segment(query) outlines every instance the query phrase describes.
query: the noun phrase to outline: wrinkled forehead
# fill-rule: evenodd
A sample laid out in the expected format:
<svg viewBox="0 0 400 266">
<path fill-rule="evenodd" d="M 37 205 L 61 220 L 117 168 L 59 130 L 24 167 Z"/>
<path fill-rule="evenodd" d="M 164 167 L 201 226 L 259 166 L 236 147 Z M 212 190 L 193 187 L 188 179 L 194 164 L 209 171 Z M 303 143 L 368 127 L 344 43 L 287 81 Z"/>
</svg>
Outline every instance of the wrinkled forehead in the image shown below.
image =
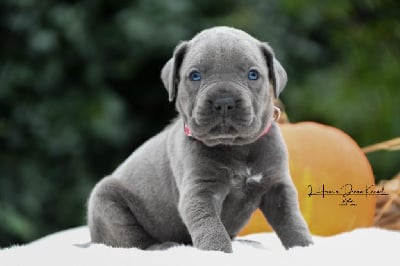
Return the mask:
<svg viewBox="0 0 400 266">
<path fill-rule="evenodd" d="M 252 67 L 261 67 L 266 66 L 264 57 L 261 51 L 259 42 L 250 36 L 232 35 L 224 33 L 222 34 L 210 34 L 196 37 L 190 41 L 188 50 L 182 65 L 184 69 L 196 68 L 203 72 L 210 71 L 220 72 L 245 71 Z"/>
</svg>

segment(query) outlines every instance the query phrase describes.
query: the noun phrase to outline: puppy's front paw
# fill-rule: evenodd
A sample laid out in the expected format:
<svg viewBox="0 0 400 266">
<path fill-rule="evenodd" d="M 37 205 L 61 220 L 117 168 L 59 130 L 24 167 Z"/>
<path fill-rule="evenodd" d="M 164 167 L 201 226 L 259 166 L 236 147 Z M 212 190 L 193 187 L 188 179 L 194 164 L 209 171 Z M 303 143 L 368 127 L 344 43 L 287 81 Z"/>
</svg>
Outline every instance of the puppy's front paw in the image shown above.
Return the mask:
<svg viewBox="0 0 400 266">
<path fill-rule="evenodd" d="M 228 253 L 232 253 L 233 252 L 230 237 L 224 234 L 213 234 L 211 235 L 204 235 L 195 239 L 194 240 L 194 246 L 202 250 L 222 251 L 223 252 Z"/>
<path fill-rule="evenodd" d="M 204 243 L 200 245 L 196 246 L 198 248 L 202 250 L 215 251 L 221 251 L 227 253 L 231 253 L 233 252 L 231 243 L 223 243 L 225 244 L 215 242 L 213 243 Z"/>
<path fill-rule="evenodd" d="M 307 233 L 307 234 L 298 235 L 290 238 L 291 239 L 287 239 L 283 244 L 286 249 L 289 249 L 295 247 L 306 247 L 310 245 L 314 244 L 312 239 L 311 235 Z"/>
</svg>

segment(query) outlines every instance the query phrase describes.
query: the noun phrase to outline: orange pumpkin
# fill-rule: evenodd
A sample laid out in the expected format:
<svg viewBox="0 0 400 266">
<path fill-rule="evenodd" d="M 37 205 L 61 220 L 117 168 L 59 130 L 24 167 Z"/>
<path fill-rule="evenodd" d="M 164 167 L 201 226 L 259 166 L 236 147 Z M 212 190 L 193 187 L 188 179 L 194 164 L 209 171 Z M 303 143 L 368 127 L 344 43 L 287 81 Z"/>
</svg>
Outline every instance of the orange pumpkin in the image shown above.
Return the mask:
<svg viewBox="0 0 400 266">
<path fill-rule="evenodd" d="M 302 123 L 280 125 L 282 133 L 288 148 L 289 156 L 289 165 L 292 178 L 297 189 L 300 207 L 302 213 L 309 226 L 311 233 L 315 235 L 327 236 L 361 227 L 367 227 L 372 225 L 375 211 L 375 194 L 380 192 L 375 186 L 374 178 L 371 167 L 366 157 L 354 140 L 342 131 L 336 128 L 312 122 L 300 122 Z M 271 230 L 261 212 L 257 210 L 246 227 L 242 230 L 241 235 Z"/>
</svg>

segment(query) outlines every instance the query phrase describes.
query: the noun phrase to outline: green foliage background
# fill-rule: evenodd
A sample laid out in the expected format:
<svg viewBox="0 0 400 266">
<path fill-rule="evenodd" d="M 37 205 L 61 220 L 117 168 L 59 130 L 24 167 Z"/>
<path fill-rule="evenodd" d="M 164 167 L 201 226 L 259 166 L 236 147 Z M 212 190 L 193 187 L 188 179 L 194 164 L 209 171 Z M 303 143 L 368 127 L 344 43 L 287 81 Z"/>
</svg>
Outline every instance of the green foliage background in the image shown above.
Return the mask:
<svg viewBox="0 0 400 266">
<path fill-rule="evenodd" d="M 2 0 L 0 6 L 0 247 L 28 241 L 51 232 L 85 223 L 86 200 L 95 182 L 110 172 L 142 142 L 163 128 L 175 115 L 173 104 L 168 104 L 167 95 L 159 79 L 159 72 L 180 40 L 188 39 L 202 29 L 216 25 L 228 25 L 238 27 L 271 44 L 288 73 L 289 83 L 282 96 L 292 121 L 314 120 L 341 128 L 349 134 L 362 146 L 399 136 L 400 132 L 400 72 L 400 2 L 395 0 L 348 1 L 298 0 L 266 0 L 262 1 L 226 0 L 140 0 L 124 1 L 92 0 L 70 1 L 35 0 Z M 391 178 L 400 168 L 399 153 L 380 152 L 369 156 L 377 178 Z"/>
</svg>

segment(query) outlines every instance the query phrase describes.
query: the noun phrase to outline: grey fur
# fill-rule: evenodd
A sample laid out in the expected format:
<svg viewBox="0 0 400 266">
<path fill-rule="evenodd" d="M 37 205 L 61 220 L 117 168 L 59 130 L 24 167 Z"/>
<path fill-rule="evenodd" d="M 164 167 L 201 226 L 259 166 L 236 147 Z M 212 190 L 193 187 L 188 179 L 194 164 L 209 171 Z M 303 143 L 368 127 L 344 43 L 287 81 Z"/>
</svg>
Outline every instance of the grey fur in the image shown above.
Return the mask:
<svg viewBox="0 0 400 266">
<path fill-rule="evenodd" d="M 101 180 L 92 191 L 89 202 L 88 219 L 92 242 L 121 247 L 137 247 L 143 249 L 161 249 L 174 246 L 173 242 L 181 244 L 192 244 L 199 249 L 232 252 L 231 240 L 238 234 L 256 208 L 260 208 L 286 248 L 310 245 L 312 241 L 308 228 L 299 210 L 296 191 L 289 174 L 286 148 L 279 129 L 272 119 L 274 95 L 278 96 L 286 84 L 286 73 L 281 65 L 275 58 L 271 48 L 242 31 L 227 27 L 215 27 L 201 32 L 189 41 L 180 43 L 175 50 L 173 57 L 164 66 L 161 76 L 171 101 L 176 97 L 176 106 L 180 116 L 163 131 L 143 144 L 110 175 Z M 188 77 L 194 68 L 201 73 L 202 81 L 192 81 Z M 249 80 L 247 76 L 250 69 L 256 69 L 260 76 L 258 80 Z M 192 130 L 193 138 L 186 137 L 183 129 L 184 123 Z M 269 122 L 272 126 L 267 135 L 260 137 Z"/>
</svg>

